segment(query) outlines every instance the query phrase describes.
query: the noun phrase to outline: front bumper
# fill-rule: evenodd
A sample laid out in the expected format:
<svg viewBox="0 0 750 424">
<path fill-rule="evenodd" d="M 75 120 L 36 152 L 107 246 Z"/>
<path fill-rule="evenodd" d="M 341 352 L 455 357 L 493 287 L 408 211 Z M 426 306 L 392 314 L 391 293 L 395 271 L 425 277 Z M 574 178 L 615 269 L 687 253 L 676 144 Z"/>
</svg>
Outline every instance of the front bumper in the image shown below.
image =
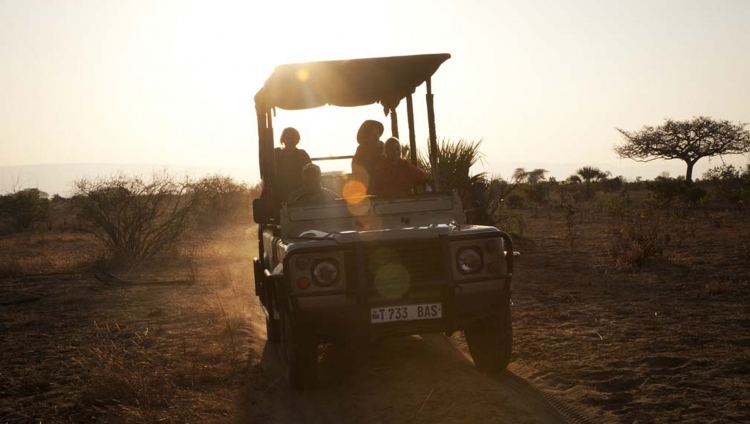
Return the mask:
<svg viewBox="0 0 750 424">
<path fill-rule="evenodd" d="M 337 291 L 293 292 L 290 274 L 286 273 L 278 283 L 284 292 L 279 300 L 304 330 L 324 340 L 349 339 L 359 337 L 376 337 L 389 335 L 445 332 L 449 333 L 467 328 L 471 324 L 489 317 L 506 313 L 510 305 L 513 258 L 512 241 L 506 233 L 491 233 L 450 238 L 441 236 L 437 239 L 426 241 L 386 241 L 375 244 L 357 243 L 343 250 L 346 280 Z M 475 241 L 499 236 L 504 239 L 505 267 L 504 272 L 495 274 L 482 273 L 472 278 L 456 275 L 453 267 L 455 252 L 450 249 L 465 240 Z M 371 323 L 371 309 L 439 302 L 442 306 L 442 318 L 376 323 Z M 388 258 L 388 253 L 396 255 L 409 277 L 408 283 L 401 284 L 387 278 L 381 280 L 368 266 L 379 259 Z M 287 256 L 284 263 L 285 269 L 291 269 Z M 390 262 L 384 259 L 381 264 Z"/>
<path fill-rule="evenodd" d="M 296 322 L 303 326 L 306 331 L 323 340 L 340 340 L 362 337 L 373 338 L 383 336 L 445 332 L 449 333 L 466 328 L 473 323 L 504 312 L 510 306 L 510 277 L 504 279 L 451 285 L 447 284 L 433 287 L 432 293 L 395 299 L 388 299 L 374 295 L 364 297 L 354 293 L 320 294 L 302 296 L 298 295 L 291 298 L 291 313 L 295 315 Z M 381 308 L 426 303 L 440 303 L 442 307 L 442 318 L 375 323 L 371 323 L 371 308 Z"/>
</svg>

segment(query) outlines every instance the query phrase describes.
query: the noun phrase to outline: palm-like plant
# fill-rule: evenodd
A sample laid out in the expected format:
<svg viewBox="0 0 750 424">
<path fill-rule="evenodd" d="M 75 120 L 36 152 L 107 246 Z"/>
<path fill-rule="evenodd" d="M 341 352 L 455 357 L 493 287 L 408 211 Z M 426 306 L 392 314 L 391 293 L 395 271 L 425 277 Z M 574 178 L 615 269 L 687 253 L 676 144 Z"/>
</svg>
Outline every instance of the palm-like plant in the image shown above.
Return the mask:
<svg viewBox="0 0 750 424">
<path fill-rule="evenodd" d="M 606 177 L 608 173 L 602 172 L 599 168 L 588 166 L 581 168 L 577 170 L 576 174 L 584 180 L 586 189 L 586 198 L 590 198 L 591 195 L 590 188 L 592 180 L 599 180 Z"/>
<path fill-rule="evenodd" d="M 482 160 L 483 156 L 479 149 L 481 141 L 469 141 L 461 139 L 456 142 L 451 141 L 445 138 L 438 144 L 436 167 L 431 162 L 428 154 L 420 154 L 418 159 L 420 167 L 426 171 L 428 177 L 431 181 L 436 176 L 439 191 L 447 192 L 455 190 L 461 199 L 464 207 L 468 210 L 473 210 L 474 220 L 480 222 L 489 221 L 487 209 L 490 207 L 488 203 L 488 183 L 485 173 L 471 174 L 471 167 Z"/>
<path fill-rule="evenodd" d="M 471 175 L 470 169 L 475 164 L 482 161 L 483 156 L 479 149 L 482 141 L 467 141 L 462 139 L 456 142 L 446 139 L 442 139 L 438 146 L 436 172 L 427 154 L 420 155 L 419 160 L 420 167 L 426 170 L 429 179 L 433 179 L 436 174 L 440 191 L 447 191 L 456 190 L 462 199 L 471 193 L 476 183 L 484 182 L 486 174 L 482 173 Z"/>
</svg>

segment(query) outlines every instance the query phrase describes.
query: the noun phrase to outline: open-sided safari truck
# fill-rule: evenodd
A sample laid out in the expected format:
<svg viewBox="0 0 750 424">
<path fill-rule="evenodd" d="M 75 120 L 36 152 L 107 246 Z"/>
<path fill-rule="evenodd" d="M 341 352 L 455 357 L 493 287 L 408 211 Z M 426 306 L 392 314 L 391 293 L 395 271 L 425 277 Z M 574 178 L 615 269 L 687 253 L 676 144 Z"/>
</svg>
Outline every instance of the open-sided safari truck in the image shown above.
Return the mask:
<svg viewBox="0 0 750 424">
<path fill-rule="evenodd" d="M 510 302 L 513 261 L 511 238 L 496 228 L 467 224 L 461 202 L 456 193 L 442 193 L 434 180 L 432 189 L 417 195 L 389 197 L 361 196 L 326 202 L 283 205 L 278 216 L 265 198 L 254 200 L 254 217 L 259 226 L 259 257 L 254 259 L 256 291 L 266 315 L 268 341 L 281 344 L 287 360 L 289 384 L 296 389 L 308 388 L 316 382 L 319 343 L 364 340 L 381 336 L 463 331 L 476 366 L 493 373 L 505 369 L 510 359 L 512 346 Z M 380 103 L 391 118 L 392 135 L 398 136 L 396 107 L 406 99 L 411 161 L 417 163 L 412 96 L 416 88 L 426 82 L 430 162 L 436 167 L 437 148 L 430 78 L 450 54 L 421 55 L 279 65 L 255 97 L 258 124 L 260 169 L 264 187 L 272 187 L 275 176 L 273 114 L 276 109 L 297 110 L 329 105 L 356 106 Z"/>
</svg>

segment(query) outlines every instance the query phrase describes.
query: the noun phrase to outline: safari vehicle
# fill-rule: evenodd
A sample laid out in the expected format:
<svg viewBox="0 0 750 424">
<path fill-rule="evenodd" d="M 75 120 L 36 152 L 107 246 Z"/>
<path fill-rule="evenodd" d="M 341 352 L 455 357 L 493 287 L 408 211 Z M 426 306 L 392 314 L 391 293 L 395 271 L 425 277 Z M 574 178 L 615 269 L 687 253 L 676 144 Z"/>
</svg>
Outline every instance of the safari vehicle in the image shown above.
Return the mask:
<svg viewBox="0 0 750 424">
<path fill-rule="evenodd" d="M 281 344 L 287 361 L 289 384 L 296 390 L 315 385 L 319 344 L 332 342 L 364 340 L 386 336 L 463 331 L 476 367 L 493 373 L 505 369 L 511 357 L 512 335 L 510 305 L 513 252 L 510 236 L 493 227 L 467 224 L 460 198 L 453 192 L 441 192 L 435 179 L 430 190 L 407 196 L 347 196 L 345 186 L 343 199 L 321 203 L 284 204 L 277 214 L 265 198 L 254 200 L 254 217 L 259 226 L 259 257 L 254 259 L 256 292 L 266 316 L 268 341 Z M 275 176 L 273 113 L 276 109 L 297 110 L 327 105 L 356 106 L 380 103 L 391 118 L 392 134 L 398 136 L 396 108 L 406 98 L 411 161 L 417 163 L 412 94 L 425 82 L 429 131 L 429 156 L 434 168 L 437 156 L 431 76 L 450 55 L 434 54 L 292 64 L 277 67 L 255 98 L 258 123 L 260 168 L 263 186 L 271 187 Z"/>
</svg>

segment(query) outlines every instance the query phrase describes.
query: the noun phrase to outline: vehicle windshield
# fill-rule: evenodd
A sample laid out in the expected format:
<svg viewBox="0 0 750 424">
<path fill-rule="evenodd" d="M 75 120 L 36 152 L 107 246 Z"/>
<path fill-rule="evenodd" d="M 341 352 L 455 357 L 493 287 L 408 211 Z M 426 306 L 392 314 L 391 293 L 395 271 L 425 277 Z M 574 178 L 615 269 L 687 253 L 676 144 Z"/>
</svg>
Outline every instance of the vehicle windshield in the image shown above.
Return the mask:
<svg viewBox="0 0 750 424">
<path fill-rule="evenodd" d="M 357 204 L 350 204 L 345 200 L 341 199 L 331 202 L 321 203 L 299 204 L 288 207 L 288 211 L 289 221 L 294 222 L 312 221 L 328 219 L 350 218 L 368 216 L 370 213 L 370 202 L 360 202 Z"/>
<path fill-rule="evenodd" d="M 320 203 L 302 203 L 283 206 L 281 214 L 281 224 L 282 238 L 298 238 L 312 230 L 327 233 L 337 233 L 359 231 L 396 230 L 394 229 L 424 227 L 442 224 L 447 225 L 460 225 L 466 222 L 460 201 L 456 194 L 437 194 L 429 193 L 425 194 L 399 197 L 385 197 L 369 196 L 348 200 L 343 199 Z"/>
</svg>

